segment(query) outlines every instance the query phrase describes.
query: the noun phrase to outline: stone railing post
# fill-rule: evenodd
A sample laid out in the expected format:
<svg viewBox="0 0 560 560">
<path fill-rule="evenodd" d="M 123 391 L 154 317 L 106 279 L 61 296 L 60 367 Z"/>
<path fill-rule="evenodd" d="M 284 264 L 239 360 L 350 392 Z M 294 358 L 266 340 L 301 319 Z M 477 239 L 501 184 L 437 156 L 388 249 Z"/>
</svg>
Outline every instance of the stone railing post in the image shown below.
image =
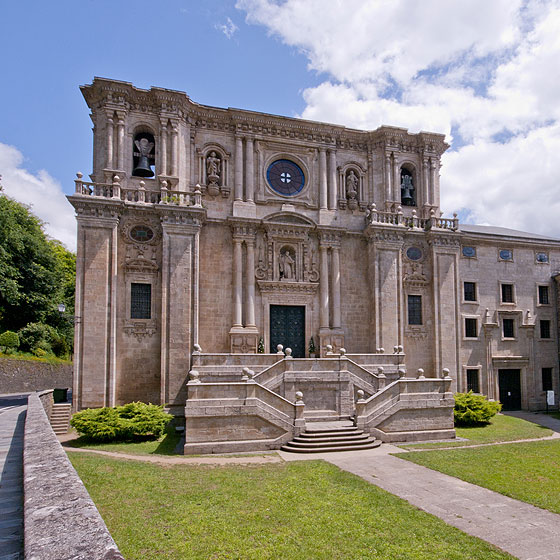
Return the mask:
<svg viewBox="0 0 560 560">
<path fill-rule="evenodd" d="M 113 178 L 112 185 L 112 198 L 115 199 L 120 199 L 121 197 L 120 181 L 120 177 L 116 174 Z"/>
<path fill-rule="evenodd" d="M 256 390 L 257 382 L 253 378 L 256 373 L 248 368 L 247 372 L 246 388 L 247 386 L 246 397 L 248 399 L 256 399 Z"/>
<path fill-rule="evenodd" d="M 417 371 L 417 379 L 425 379 L 424 370 L 425 369 L 419 368 Z"/>
<path fill-rule="evenodd" d="M 78 194 L 84 194 L 83 191 L 82 179 L 83 175 L 80 171 L 76 173 L 77 179 L 75 179 L 75 193 Z"/>
<path fill-rule="evenodd" d="M 452 394 L 451 389 L 452 379 L 450 375 L 450 371 L 447 367 L 442 370 L 444 386 L 444 392 L 450 396 L 451 398 Z"/>
<path fill-rule="evenodd" d="M 202 194 L 201 190 L 200 185 L 197 184 L 194 191 L 194 207 L 201 208 L 202 208 Z"/>
<path fill-rule="evenodd" d="M 295 404 L 294 433 L 294 435 L 297 436 L 303 431 L 304 431 L 306 426 L 304 416 L 304 412 L 305 404 L 303 400 L 303 393 L 298 390 L 295 394 L 296 401 Z"/>
<path fill-rule="evenodd" d="M 378 391 L 379 391 L 385 388 L 386 384 L 386 374 L 385 376 L 383 367 L 379 367 L 377 371 L 378 371 Z"/>
<path fill-rule="evenodd" d="M 277 351 L 276 356 L 277 354 L 277 360 L 279 361 L 284 359 L 285 355 L 283 351 L 283 346 L 282 344 L 278 344 L 277 347 Z"/>
<path fill-rule="evenodd" d="M 160 204 L 166 204 L 169 202 L 168 197 L 168 185 L 167 181 L 163 180 L 161 183 L 160 192 Z"/>
<path fill-rule="evenodd" d="M 187 386 L 187 399 L 198 399 L 198 387 L 201 383 L 199 376 L 199 372 L 195 370 L 190 370 L 188 375 L 189 379 Z"/>
<path fill-rule="evenodd" d="M 366 405 L 365 394 L 363 390 L 357 390 L 357 400 L 355 404 L 355 408 L 354 425 L 357 426 L 359 425 L 359 418 L 364 416 L 365 410 Z"/>
</svg>

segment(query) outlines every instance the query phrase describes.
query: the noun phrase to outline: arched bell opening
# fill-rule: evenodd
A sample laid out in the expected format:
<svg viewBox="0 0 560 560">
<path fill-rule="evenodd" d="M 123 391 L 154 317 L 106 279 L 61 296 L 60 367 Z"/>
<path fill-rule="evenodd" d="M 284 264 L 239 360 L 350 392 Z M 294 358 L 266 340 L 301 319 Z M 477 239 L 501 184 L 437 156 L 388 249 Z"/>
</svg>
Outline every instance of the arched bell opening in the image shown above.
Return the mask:
<svg viewBox="0 0 560 560">
<path fill-rule="evenodd" d="M 154 136 L 151 132 L 144 131 L 135 133 L 133 143 L 133 170 L 132 175 L 138 177 L 149 178 L 155 176 L 155 141 Z"/>
<path fill-rule="evenodd" d="M 401 188 L 401 206 L 417 206 L 417 193 L 415 175 L 413 167 L 405 164 L 401 168 L 400 176 Z"/>
</svg>

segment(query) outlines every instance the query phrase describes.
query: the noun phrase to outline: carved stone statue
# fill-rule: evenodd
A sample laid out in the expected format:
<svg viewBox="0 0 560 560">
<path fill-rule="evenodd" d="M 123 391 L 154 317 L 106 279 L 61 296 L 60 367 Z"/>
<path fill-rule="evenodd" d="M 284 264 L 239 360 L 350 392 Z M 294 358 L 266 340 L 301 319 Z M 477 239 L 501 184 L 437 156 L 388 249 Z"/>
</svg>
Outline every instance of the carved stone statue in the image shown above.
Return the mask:
<svg viewBox="0 0 560 560">
<path fill-rule="evenodd" d="M 207 156 L 206 161 L 207 181 L 208 191 L 211 196 L 216 196 L 219 191 L 219 182 L 221 170 L 221 162 L 219 157 L 217 157 L 216 152 L 213 151 Z"/>
<path fill-rule="evenodd" d="M 350 170 L 346 178 L 346 197 L 348 201 L 348 207 L 352 210 L 357 209 L 358 190 L 358 186 L 359 182 L 358 178 L 353 170 Z"/>
<path fill-rule="evenodd" d="M 295 261 L 291 254 L 289 250 L 284 250 L 286 251 L 280 253 L 279 260 L 279 266 L 280 278 L 286 280 L 295 280 Z"/>
</svg>

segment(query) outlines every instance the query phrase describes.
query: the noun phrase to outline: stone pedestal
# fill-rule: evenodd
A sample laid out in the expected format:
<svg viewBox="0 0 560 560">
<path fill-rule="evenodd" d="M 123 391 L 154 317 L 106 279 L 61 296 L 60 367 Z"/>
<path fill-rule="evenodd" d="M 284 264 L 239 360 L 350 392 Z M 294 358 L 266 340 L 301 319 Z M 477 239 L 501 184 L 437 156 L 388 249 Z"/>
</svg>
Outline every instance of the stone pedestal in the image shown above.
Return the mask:
<svg viewBox="0 0 560 560">
<path fill-rule="evenodd" d="M 343 329 L 321 328 L 319 332 L 319 337 L 320 357 L 325 357 L 327 352 L 326 346 L 330 344 L 333 348 L 333 353 L 338 355 L 340 348 L 344 348 L 344 333 Z"/>
<path fill-rule="evenodd" d="M 237 327 L 233 326 L 229 332 L 230 340 L 230 349 L 231 353 L 257 353 L 257 349 L 259 336 L 259 333 L 256 327 Z"/>
</svg>

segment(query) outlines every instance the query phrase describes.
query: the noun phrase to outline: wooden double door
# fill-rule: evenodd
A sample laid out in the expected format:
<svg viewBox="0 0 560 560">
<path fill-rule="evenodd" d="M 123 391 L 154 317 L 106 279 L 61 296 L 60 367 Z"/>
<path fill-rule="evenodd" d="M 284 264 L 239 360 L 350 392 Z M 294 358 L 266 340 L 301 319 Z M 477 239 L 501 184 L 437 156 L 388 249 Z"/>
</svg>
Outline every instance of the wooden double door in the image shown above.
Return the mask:
<svg viewBox="0 0 560 560">
<path fill-rule="evenodd" d="M 270 353 L 277 353 L 277 344 L 282 344 L 285 348 L 292 348 L 292 356 L 295 358 L 305 358 L 305 306 L 277 305 L 270 305 Z"/>
<path fill-rule="evenodd" d="M 503 410 L 517 410 L 521 409 L 521 371 L 518 369 L 499 369 L 499 397 Z"/>
</svg>

